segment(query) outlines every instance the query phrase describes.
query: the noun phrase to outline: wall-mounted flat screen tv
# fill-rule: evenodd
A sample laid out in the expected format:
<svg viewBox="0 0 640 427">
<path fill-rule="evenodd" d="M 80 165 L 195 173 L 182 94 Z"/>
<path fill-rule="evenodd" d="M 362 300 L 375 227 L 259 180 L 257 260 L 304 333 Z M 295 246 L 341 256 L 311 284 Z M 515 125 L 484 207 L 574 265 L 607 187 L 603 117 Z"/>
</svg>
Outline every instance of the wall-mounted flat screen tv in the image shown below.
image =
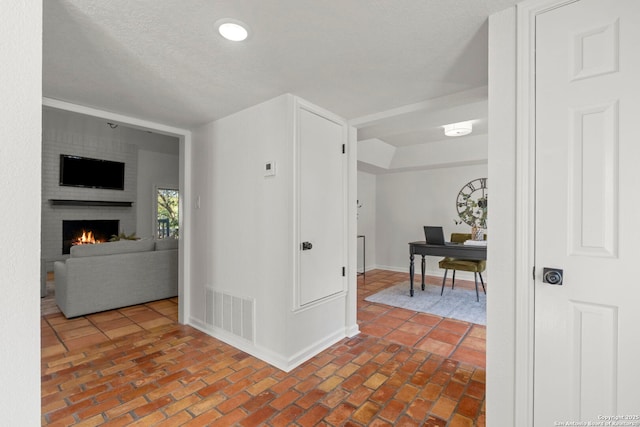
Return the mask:
<svg viewBox="0 0 640 427">
<path fill-rule="evenodd" d="M 70 155 L 60 154 L 60 185 L 65 186 L 124 190 L 125 164 L 120 162 L 88 158 Z"/>
</svg>

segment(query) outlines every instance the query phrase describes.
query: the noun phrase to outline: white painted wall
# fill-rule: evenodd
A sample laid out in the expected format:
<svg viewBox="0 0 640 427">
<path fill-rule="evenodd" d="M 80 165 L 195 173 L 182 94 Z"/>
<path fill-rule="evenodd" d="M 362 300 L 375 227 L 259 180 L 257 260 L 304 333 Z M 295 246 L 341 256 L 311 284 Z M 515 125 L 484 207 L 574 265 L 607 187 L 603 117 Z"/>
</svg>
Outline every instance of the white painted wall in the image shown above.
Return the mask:
<svg viewBox="0 0 640 427">
<path fill-rule="evenodd" d="M 214 159 L 214 147 L 212 141 L 214 135 L 213 124 L 210 123 L 192 131 L 191 174 L 187 177 L 190 181 L 191 191 L 194 204 L 190 220 L 194 238 L 190 243 L 192 257 L 189 261 L 191 278 L 190 299 L 185 303 L 186 309 L 190 316 L 186 321 L 198 325 L 205 325 L 205 288 L 213 286 L 213 273 L 216 268 L 213 257 L 213 250 L 215 239 L 213 232 L 214 191 L 213 172 L 220 159 Z M 242 272 L 237 271 L 239 278 Z"/>
<path fill-rule="evenodd" d="M 193 229 L 195 233 L 193 244 L 193 285 L 191 295 L 191 321 L 205 325 L 205 288 L 210 287 L 234 296 L 256 298 L 257 335 L 256 346 L 265 348 L 277 354 L 286 354 L 286 336 L 284 326 L 291 299 L 285 291 L 291 284 L 293 270 L 290 245 L 293 239 L 292 162 L 292 133 L 288 97 L 280 97 L 275 100 L 255 106 L 197 129 L 194 133 L 192 184 L 194 199 L 200 198 L 200 208 L 194 211 Z M 266 178 L 262 175 L 265 161 L 276 161 L 277 176 Z"/>
<path fill-rule="evenodd" d="M 365 235 L 366 247 L 366 270 L 374 269 L 376 265 L 376 202 L 377 198 L 376 191 L 376 175 L 367 173 L 362 171 L 358 171 L 357 176 L 357 195 L 359 203 L 361 203 L 361 207 L 357 209 L 358 213 L 357 228 L 357 235 Z M 358 250 L 357 259 L 358 271 L 362 272 L 362 247 L 363 243 L 360 239 L 358 242 Z"/>
<path fill-rule="evenodd" d="M 156 187 L 165 188 L 179 189 L 179 157 L 176 153 L 175 155 L 140 149 L 138 152 L 138 170 L 136 214 L 136 232 L 139 237 L 151 237 L 155 235 L 155 224 L 154 213 L 155 202 L 154 200 Z M 177 140 L 174 144 L 177 149 Z"/>
<path fill-rule="evenodd" d="M 474 164 L 482 164 L 486 163 L 487 155 L 487 134 L 480 134 L 456 138 L 449 138 L 445 140 L 437 141 L 423 144 L 411 145 L 397 149 L 389 168 L 398 170 L 407 169 L 416 169 L 449 167 Z"/>
<path fill-rule="evenodd" d="M 201 207 L 194 210 L 192 223 L 195 237 L 192 246 L 192 284 L 190 304 L 191 323 L 219 338 L 284 369 L 302 361 L 306 354 L 338 329 L 344 331 L 346 311 L 344 298 L 296 312 L 292 311 L 294 278 L 294 251 L 297 246 L 294 241 L 294 96 L 284 95 L 201 127 L 193 132 L 192 181 L 193 198 Z M 232 296 L 254 299 L 255 305 L 256 341 L 252 343 L 213 327 L 208 321 L 215 313 L 208 312 L 205 295 L 207 287 Z M 264 165 L 268 160 L 276 163 L 276 176 L 264 177 Z"/>
<path fill-rule="evenodd" d="M 424 240 L 423 225 L 440 225 L 444 227 L 445 237 L 454 232 L 470 233 L 470 227 L 466 225 L 456 225 L 453 220 L 458 218 L 455 203 L 458 192 L 468 182 L 477 178 L 487 177 L 487 165 L 465 166 L 417 171 L 382 174 L 377 176 L 376 214 L 376 229 L 375 260 L 379 268 L 409 272 L 409 242 Z M 438 257 L 427 257 L 427 273 L 441 276 L 444 272 L 437 267 Z M 473 278 L 472 274 L 464 274 L 460 272 L 460 277 Z M 491 182 L 489 182 L 489 191 L 491 191 Z M 489 236 L 492 230 L 488 230 Z"/>
<path fill-rule="evenodd" d="M 488 176 L 491 193 L 489 224 L 491 231 L 490 244 L 488 248 L 488 263 L 491 267 L 491 292 L 487 292 L 487 426 L 525 426 L 531 421 L 527 407 L 527 395 L 530 391 L 526 381 L 516 384 L 517 372 L 526 371 L 526 366 L 516 366 L 516 352 L 524 352 L 522 360 L 528 360 L 533 352 L 522 343 L 527 341 L 526 334 L 516 334 L 516 309 L 527 317 L 526 306 L 516 304 L 516 255 L 519 249 L 516 243 L 516 187 L 517 183 L 516 162 L 516 8 L 513 7 L 489 17 L 489 121 L 500 125 L 490 127 Z"/>
<path fill-rule="evenodd" d="M 386 170 L 390 168 L 393 159 L 396 152 L 397 148 L 377 138 L 373 138 L 371 139 L 358 141 L 358 161 L 362 164 L 370 165 L 371 167 L 378 168 L 381 170 Z"/>
<path fill-rule="evenodd" d="M 0 3 L 0 15 L 3 23 L 0 27 L 0 64 L 2 76 L 0 80 L 0 189 L 7 206 L 0 210 L 0 221 L 5 231 L 0 249 L 0 265 L 3 308 L 0 312 L 0 364 L 3 368 L 0 372 L 0 426 L 40 426 L 40 341 L 38 332 L 40 327 L 40 212 L 41 136 L 42 62 L 42 2 L 9 1 Z"/>
</svg>

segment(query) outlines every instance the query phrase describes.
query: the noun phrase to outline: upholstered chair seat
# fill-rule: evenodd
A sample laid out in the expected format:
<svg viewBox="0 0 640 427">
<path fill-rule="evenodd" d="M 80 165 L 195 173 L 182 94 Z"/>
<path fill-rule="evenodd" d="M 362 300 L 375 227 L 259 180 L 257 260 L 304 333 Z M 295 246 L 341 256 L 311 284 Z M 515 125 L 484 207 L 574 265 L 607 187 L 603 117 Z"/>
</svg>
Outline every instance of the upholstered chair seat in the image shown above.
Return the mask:
<svg viewBox="0 0 640 427">
<path fill-rule="evenodd" d="M 439 261 L 439 267 L 446 270 L 445 271 L 442 284 L 441 295 L 443 294 L 445 284 L 447 276 L 448 270 L 453 270 L 452 279 L 452 290 L 455 285 L 455 273 L 457 270 L 462 271 L 474 272 L 475 285 L 477 300 L 479 302 L 478 279 L 479 275 L 483 290 L 486 295 L 486 291 L 483 278 L 481 273 L 486 269 L 486 260 L 465 260 L 447 257 Z M 471 234 L 459 233 L 452 233 L 450 241 L 453 243 L 463 243 L 467 240 L 471 240 Z"/>
<path fill-rule="evenodd" d="M 472 272 L 477 273 L 482 273 L 486 268 L 486 261 L 484 260 L 478 261 L 464 260 L 453 258 L 447 257 L 438 262 L 441 269 L 448 269 L 464 271 Z"/>
</svg>

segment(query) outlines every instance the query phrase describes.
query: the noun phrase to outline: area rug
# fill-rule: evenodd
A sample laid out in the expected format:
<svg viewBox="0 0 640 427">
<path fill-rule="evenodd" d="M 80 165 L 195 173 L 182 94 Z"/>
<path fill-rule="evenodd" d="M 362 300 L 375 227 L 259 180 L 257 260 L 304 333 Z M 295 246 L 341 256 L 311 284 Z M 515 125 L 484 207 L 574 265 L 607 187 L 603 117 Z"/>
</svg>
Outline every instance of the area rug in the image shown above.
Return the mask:
<svg viewBox="0 0 640 427">
<path fill-rule="evenodd" d="M 421 290 L 420 283 L 414 284 L 415 288 L 414 297 L 409 297 L 409 281 L 393 286 L 365 298 L 366 301 L 384 304 L 416 311 L 478 324 L 486 325 L 486 297 L 480 286 L 480 302 L 476 301 L 475 290 L 470 290 L 457 288 L 452 290 L 450 286 L 446 287 L 442 296 L 440 296 L 441 286 L 431 285 L 426 285 L 425 292 Z"/>
</svg>

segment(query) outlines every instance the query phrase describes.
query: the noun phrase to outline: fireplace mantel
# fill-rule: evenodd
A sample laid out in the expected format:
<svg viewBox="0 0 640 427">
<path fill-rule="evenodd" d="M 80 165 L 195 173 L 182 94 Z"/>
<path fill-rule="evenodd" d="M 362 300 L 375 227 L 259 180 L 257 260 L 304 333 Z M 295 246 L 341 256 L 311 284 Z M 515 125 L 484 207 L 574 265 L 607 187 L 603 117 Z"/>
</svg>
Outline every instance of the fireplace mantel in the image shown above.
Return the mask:
<svg viewBox="0 0 640 427">
<path fill-rule="evenodd" d="M 133 202 L 127 201 L 115 201 L 93 200 L 85 200 L 63 199 L 49 199 L 50 204 L 53 206 L 79 206 L 102 207 L 132 207 Z"/>
</svg>

